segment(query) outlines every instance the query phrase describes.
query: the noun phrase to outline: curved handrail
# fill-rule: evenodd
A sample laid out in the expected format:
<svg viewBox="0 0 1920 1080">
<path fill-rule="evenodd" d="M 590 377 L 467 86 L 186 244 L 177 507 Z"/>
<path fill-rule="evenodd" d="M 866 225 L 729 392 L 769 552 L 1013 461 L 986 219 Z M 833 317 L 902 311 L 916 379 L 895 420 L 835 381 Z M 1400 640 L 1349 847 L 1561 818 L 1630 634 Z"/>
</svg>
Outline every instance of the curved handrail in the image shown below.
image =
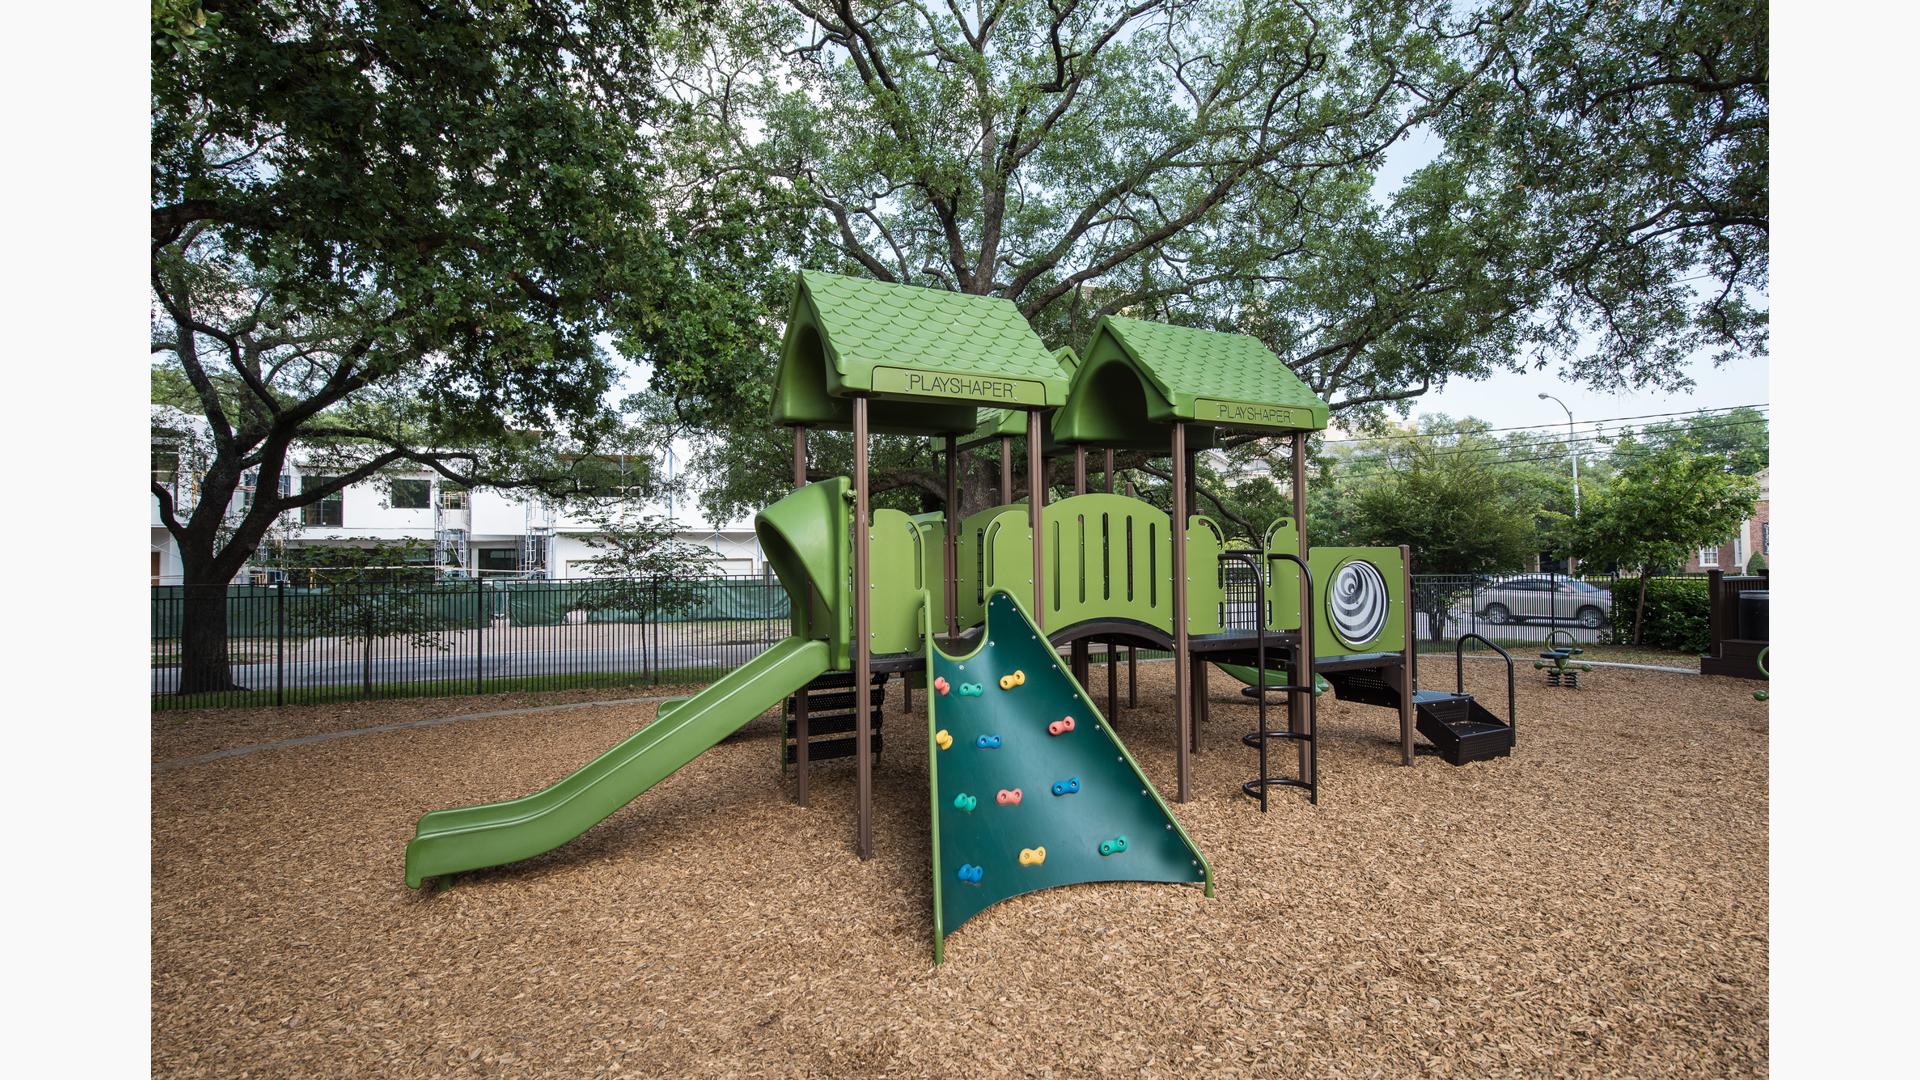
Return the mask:
<svg viewBox="0 0 1920 1080">
<path fill-rule="evenodd" d="M 1456 649 L 1456 693 L 1464 693 L 1464 647 L 1469 640 L 1477 640 L 1497 652 L 1505 660 L 1507 668 L 1509 729 L 1517 733 L 1516 684 L 1514 662 L 1510 653 L 1493 641 L 1477 633 L 1469 633 L 1458 638 Z"/>
<path fill-rule="evenodd" d="M 1569 630 L 1561 629 L 1555 629 L 1549 633 L 1543 643 L 1546 648 L 1551 649 L 1557 637 L 1564 636 L 1568 643 L 1569 654 L 1583 652 L 1578 647 L 1579 641 Z M 1480 639 L 1486 641 L 1485 637 Z"/>
<path fill-rule="evenodd" d="M 1317 695 L 1313 693 L 1314 677 L 1311 620 L 1303 617 L 1299 642 L 1294 654 L 1292 683 L 1275 689 L 1298 691 L 1304 688 L 1307 702 L 1307 770 L 1303 781 L 1269 777 L 1267 712 L 1266 647 L 1268 628 L 1263 614 L 1256 628 L 1256 696 L 1259 731 L 1247 738 L 1255 743 L 1259 758 L 1259 777 L 1241 786 L 1244 792 L 1259 797 L 1262 813 L 1267 810 L 1269 787 L 1277 783 L 1306 787 L 1311 804 L 1317 805 Z M 1219 556 L 1245 565 L 1254 571 L 1259 612 L 1265 613 L 1267 582 L 1271 567 L 1263 567 L 1260 561 L 1263 554 L 1268 563 L 1276 559 L 1292 560 L 1299 568 L 1306 592 L 1306 611 L 1315 612 L 1312 574 L 1305 561 L 1294 554 L 1243 549 L 1227 549 Z"/>
</svg>

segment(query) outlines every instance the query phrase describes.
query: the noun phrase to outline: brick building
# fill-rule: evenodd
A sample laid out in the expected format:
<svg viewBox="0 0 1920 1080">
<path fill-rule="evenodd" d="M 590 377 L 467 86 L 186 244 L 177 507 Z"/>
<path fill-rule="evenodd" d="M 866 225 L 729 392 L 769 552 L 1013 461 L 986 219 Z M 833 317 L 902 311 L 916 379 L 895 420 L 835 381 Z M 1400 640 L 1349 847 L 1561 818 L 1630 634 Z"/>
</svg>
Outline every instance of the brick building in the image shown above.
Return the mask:
<svg viewBox="0 0 1920 1080">
<path fill-rule="evenodd" d="M 1693 554 L 1686 567 L 1686 573 L 1704 573 L 1709 570 L 1718 569 L 1728 573 L 1741 573 L 1756 555 L 1763 557 L 1767 565 L 1771 567 L 1770 538 L 1770 489 L 1769 470 L 1762 470 L 1756 477 L 1760 484 L 1760 493 L 1753 515 L 1744 523 L 1738 533 L 1716 548 L 1703 548 Z"/>
</svg>

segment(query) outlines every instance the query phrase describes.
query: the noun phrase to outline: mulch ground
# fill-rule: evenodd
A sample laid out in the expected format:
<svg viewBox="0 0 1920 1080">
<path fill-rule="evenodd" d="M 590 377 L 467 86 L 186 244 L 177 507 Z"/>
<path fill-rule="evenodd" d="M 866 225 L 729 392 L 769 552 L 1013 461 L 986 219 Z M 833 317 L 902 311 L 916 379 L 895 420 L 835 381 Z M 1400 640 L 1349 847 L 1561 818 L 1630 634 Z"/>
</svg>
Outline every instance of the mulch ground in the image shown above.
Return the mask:
<svg viewBox="0 0 1920 1080">
<path fill-rule="evenodd" d="M 818 766 L 811 808 L 784 799 L 775 765 L 778 727 L 763 718 L 561 850 L 510 868 L 461 875 L 447 891 L 411 893 L 402 884 L 402 849 L 422 811 L 530 793 L 652 719 L 654 704 L 610 705 L 376 733 L 165 770 L 153 775 L 153 1071 L 164 1076 L 722 1075 L 915 1076 L 1150 1074 L 1273 1076 L 1764 1075 L 1767 1058 L 1767 713 L 1744 681 L 1602 669 L 1578 692 L 1548 690 L 1531 670 L 1521 680 L 1520 747 L 1513 758 L 1455 769 L 1430 756 L 1400 769 L 1391 711 L 1332 702 L 1322 711 L 1322 804 L 1282 793 L 1264 817 L 1236 789 L 1252 770 L 1251 709 L 1218 674 L 1191 801 L 1174 809 L 1216 868 L 1217 897 L 1172 885 L 1090 884 L 1020 897 L 981 914 L 949 938 L 947 963 L 932 966 L 923 723 L 888 706 L 886 756 L 877 771 L 876 859 L 852 856 L 851 766 Z M 1117 726 L 1151 778 L 1172 788 L 1171 667 L 1142 664 L 1141 709 L 1123 711 Z M 156 760 L 195 746 L 269 742 L 289 728 L 285 712 L 215 721 L 156 716 Z M 499 708 L 497 699 L 371 705 L 344 727 Z M 1469 686 L 1499 709 L 1497 670 L 1469 668 Z"/>
</svg>

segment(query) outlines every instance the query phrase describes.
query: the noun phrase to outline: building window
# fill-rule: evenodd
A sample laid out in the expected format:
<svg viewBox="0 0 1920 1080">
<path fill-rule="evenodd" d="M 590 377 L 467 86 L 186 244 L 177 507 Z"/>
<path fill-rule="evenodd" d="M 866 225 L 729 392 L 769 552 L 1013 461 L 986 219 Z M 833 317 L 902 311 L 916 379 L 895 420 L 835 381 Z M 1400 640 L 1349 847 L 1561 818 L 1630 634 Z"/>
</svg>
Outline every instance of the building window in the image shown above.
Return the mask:
<svg viewBox="0 0 1920 1080">
<path fill-rule="evenodd" d="M 174 450 L 155 447 L 151 455 L 151 478 L 153 483 L 167 489 L 169 493 L 177 495 L 177 480 L 179 468 L 179 454 Z"/>
<path fill-rule="evenodd" d="M 1698 552 L 1698 564 L 1704 568 L 1718 568 L 1720 564 L 1719 557 L 1719 548 L 1701 548 Z"/>
<path fill-rule="evenodd" d="M 463 510 L 467 508 L 467 490 L 464 486 L 444 481 L 440 487 L 439 504 L 441 510 Z"/>
<path fill-rule="evenodd" d="M 1770 555 L 1770 522 L 1763 522 L 1761 528 L 1762 550 L 1762 555 Z"/>
<path fill-rule="evenodd" d="M 339 527 L 343 526 L 343 499 L 344 489 L 337 490 L 318 501 L 302 507 L 302 524 L 306 526 Z M 310 476 L 302 478 L 302 490 L 306 491 L 323 485 L 335 478 L 326 476 Z"/>
<path fill-rule="evenodd" d="M 395 509 L 428 509 L 431 505 L 431 481 L 423 478 L 397 479 L 391 482 L 391 506 Z"/>
</svg>

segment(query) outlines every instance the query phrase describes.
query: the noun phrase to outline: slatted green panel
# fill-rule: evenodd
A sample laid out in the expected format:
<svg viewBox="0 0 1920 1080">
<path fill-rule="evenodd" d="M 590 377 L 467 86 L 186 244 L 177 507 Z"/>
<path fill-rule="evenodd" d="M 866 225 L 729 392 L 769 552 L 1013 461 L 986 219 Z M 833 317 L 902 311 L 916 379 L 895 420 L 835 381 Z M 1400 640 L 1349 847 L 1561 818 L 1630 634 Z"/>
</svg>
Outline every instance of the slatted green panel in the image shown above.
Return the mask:
<svg viewBox="0 0 1920 1080">
<path fill-rule="evenodd" d="M 1268 629 L 1276 631 L 1291 631 L 1299 629 L 1299 573 L 1295 564 L 1285 561 L 1266 560 L 1266 565 L 1270 575 L 1267 588 L 1269 609 Z M 1267 531 L 1263 546 L 1266 553 L 1283 552 L 1289 554 L 1298 554 L 1298 533 L 1292 518 L 1284 518 L 1275 522 Z"/>
<path fill-rule="evenodd" d="M 932 625 L 944 633 L 946 591 L 942 586 L 945 580 L 945 516 L 938 512 L 915 515 L 911 519 L 918 534 L 922 561 L 921 579 L 928 591 Z"/>
<path fill-rule="evenodd" d="M 891 509 L 878 509 L 872 515 L 869 552 L 871 611 L 870 642 L 874 654 L 888 654 L 916 650 L 922 647 L 920 636 L 920 593 L 926 586 L 919 530 L 906 513 Z"/>
<path fill-rule="evenodd" d="M 1066 498 L 1044 508 L 1047 625 L 1050 631 L 1095 619 L 1118 618 L 1133 619 L 1171 632 L 1171 553 L 1166 514 L 1144 502 L 1114 494 L 1094 493 Z"/>
<path fill-rule="evenodd" d="M 1224 592 L 1221 553 L 1225 548 L 1224 534 L 1215 523 L 1200 514 L 1189 517 L 1187 536 L 1188 598 L 1188 633 L 1199 635 L 1220 633 L 1223 628 L 1222 611 Z"/>
<path fill-rule="evenodd" d="M 1001 589 L 1017 597 L 1023 605 L 1033 605 L 1031 532 L 1026 508 L 1020 507 L 997 514 L 988 525 L 981 540 L 982 558 L 982 578 L 989 593 L 995 589 Z"/>
<path fill-rule="evenodd" d="M 985 535 L 992 522 L 1010 513 L 1024 523 L 1026 512 L 1023 505 L 1014 504 L 982 510 L 963 519 L 960 526 L 957 548 L 958 605 L 958 625 L 963 629 L 979 625 L 983 618 L 985 597 L 988 591 L 982 579 L 984 566 Z"/>
</svg>

